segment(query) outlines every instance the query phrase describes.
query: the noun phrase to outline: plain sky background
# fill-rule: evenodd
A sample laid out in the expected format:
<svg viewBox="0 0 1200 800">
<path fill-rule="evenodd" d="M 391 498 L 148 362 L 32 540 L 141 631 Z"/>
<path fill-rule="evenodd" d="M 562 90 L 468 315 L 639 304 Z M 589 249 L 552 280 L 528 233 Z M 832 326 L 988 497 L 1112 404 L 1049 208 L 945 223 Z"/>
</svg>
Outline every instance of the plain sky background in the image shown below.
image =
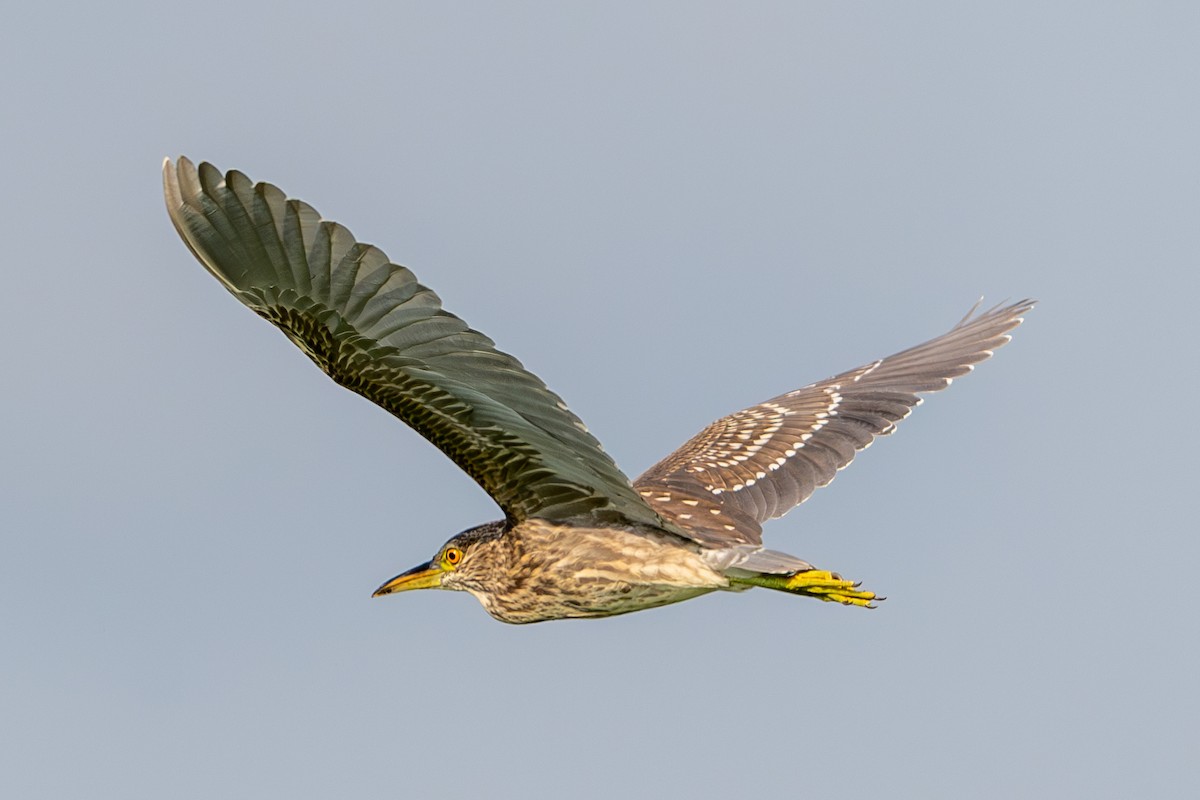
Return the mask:
<svg viewBox="0 0 1200 800">
<path fill-rule="evenodd" d="M 814 796 L 924 798 L 1195 797 L 1200 790 L 1196 524 L 1200 174 L 1200 6 L 1195 3 L 174 3 L 14 4 L 0 27 L 0 219 L 4 240 L 4 372 L 0 419 L 0 794 L 15 798 L 643 797 Z M 181 153 L 272 182 L 381 247 L 562 394 L 632 476 L 720 415 L 943 333 L 978 298 L 1042 301 L 998 357 L 926 404 L 801 509 L 767 527 L 768 543 L 860 580 L 891 599 L 871 613 L 765 592 L 715 596 L 626 617 L 511 627 L 492 621 L 469 595 L 429 592 L 371 601 L 378 583 L 429 557 L 449 535 L 497 515 L 489 499 L 435 449 L 381 411 L 329 382 L 283 337 L 228 296 L 178 241 L 161 203 L 160 161 Z"/>
</svg>

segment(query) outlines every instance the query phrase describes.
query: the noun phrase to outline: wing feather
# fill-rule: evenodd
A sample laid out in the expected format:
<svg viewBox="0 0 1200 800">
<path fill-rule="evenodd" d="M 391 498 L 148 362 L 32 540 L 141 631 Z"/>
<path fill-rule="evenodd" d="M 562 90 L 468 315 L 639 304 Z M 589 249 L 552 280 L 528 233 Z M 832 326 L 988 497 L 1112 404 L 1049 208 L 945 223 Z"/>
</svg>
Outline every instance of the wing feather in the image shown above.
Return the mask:
<svg viewBox="0 0 1200 800">
<path fill-rule="evenodd" d="M 1007 306 L 997 306 L 976 316 L 977 306 L 946 334 L 889 357 L 765 401 L 715 421 L 636 480 L 634 485 L 664 519 L 674 519 L 690 507 L 681 503 L 700 497 L 717 504 L 718 511 L 705 518 L 710 524 L 692 537 L 710 544 L 761 543 L 761 523 L 786 513 L 830 481 L 877 437 L 890 434 L 921 400 L 919 395 L 944 389 L 956 378 L 966 374 L 1011 338 L 1007 333 L 1022 322 L 1022 315 L 1032 309 L 1033 301 L 1027 300 Z M 726 527 L 737 511 L 735 529 Z"/>
<path fill-rule="evenodd" d="M 239 300 L 276 325 L 332 379 L 383 407 L 422 434 L 476 480 L 514 522 L 528 518 L 664 525 L 564 402 L 516 359 L 496 349 L 491 340 L 442 308 L 440 299 L 406 268 L 392 263 L 380 249 L 357 241 L 346 227 L 322 219 L 313 208 L 266 183 L 255 183 L 238 171 L 223 174 L 212 166 L 182 159 L 164 164 L 164 186 L 170 218 L 192 253 Z"/>
</svg>

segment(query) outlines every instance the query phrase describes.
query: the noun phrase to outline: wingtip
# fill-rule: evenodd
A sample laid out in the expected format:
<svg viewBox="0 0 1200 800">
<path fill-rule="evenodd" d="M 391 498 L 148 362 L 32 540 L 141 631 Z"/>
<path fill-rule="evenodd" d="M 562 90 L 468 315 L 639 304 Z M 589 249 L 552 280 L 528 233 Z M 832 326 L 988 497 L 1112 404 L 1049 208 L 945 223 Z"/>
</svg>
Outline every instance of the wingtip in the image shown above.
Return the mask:
<svg viewBox="0 0 1200 800">
<path fill-rule="evenodd" d="M 959 328 L 989 318 L 1001 315 L 1011 318 L 1018 325 L 1024 321 L 1022 315 L 1032 310 L 1038 301 L 1031 298 L 1027 298 L 1011 303 L 1007 298 L 982 312 L 978 311 L 982 306 L 985 297 L 981 296 L 968 312 L 954 327 Z"/>
<path fill-rule="evenodd" d="M 180 197 L 177 172 L 169 156 L 163 159 L 162 166 L 162 175 L 164 195 L 166 200 L 169 212 L 173 205 L 179 201 Z M 173 212 L 171 217 L 174 219 Z"/>
<path fill-rule="evenodd" d="M 162 166 L 164 172 L 174 171 L 176 172 L 190 168 L 194 168 L 193 162 L 185 156 L 181 155 L 174 159 L 170 156 L 163 157 Z"/>
<path fill-rule="evenodd" d="M 180 168 L 191 165 L 192 163 L 186 156 L 180 155 L 173 159 L 169 155 L 164 157 L 162 162 L 164 169 L 171 167 Z"/>
</svg>

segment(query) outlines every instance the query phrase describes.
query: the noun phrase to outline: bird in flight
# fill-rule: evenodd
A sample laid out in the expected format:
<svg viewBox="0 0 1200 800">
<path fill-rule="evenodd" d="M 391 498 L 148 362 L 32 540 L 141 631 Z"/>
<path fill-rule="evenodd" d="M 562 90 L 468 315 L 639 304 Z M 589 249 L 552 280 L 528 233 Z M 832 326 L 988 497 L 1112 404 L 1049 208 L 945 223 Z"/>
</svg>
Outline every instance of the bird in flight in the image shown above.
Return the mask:
<svg viewBox="0 0 1200 800">
<path fill-rule="evenodd" d="M 471 592 L 497 620 L 512 623 L 615 615 L 670 604 L 718 590 L 737 591 L 760 587 L 847 605 L 873 607 L 878 595 L 795 556 L 763 547 L 761 523 L 783 515 L 824 485 L 877 437 L 888 434 L 921 402 L 920 394 L 942 390 L 1006 343 L 1034 301 L 1027 300 L 978 313 L 978 305 L 944 336 L 741 410 L 714 422 L 631 482 L 558 395 L 485 336 L 442 308 L 439 297 L 375 246 L 358 242 L 348 230 L 271 185 L 182 158 L 164 162 L 164 191 L 170 218 L 193 255 L 240 301 L 275 325 L 333 380 L 388 410 L 439 448 L 496 500 L 505 517 L 453 535 L 429 560 L 383 583 L 374 596 L 430 587 Z"/>
</svg>

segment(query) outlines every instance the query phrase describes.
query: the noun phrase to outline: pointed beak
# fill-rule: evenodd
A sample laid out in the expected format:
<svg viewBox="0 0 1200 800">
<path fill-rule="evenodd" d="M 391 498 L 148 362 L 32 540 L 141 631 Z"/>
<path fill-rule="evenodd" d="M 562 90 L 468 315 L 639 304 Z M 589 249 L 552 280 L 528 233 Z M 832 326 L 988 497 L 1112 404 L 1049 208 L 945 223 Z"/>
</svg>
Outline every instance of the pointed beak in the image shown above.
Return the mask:
<svg viewBox="0 0 1200 800">
<path fill-rule="evenodd" d="M 430 562 L 426 562 L 403 573 L 389 580 L 382 585 L 373 593 L 372 597 L 377 597 L 405 591 L 421 589 L 440 588 L 443 570 Z"/>
</svg>

